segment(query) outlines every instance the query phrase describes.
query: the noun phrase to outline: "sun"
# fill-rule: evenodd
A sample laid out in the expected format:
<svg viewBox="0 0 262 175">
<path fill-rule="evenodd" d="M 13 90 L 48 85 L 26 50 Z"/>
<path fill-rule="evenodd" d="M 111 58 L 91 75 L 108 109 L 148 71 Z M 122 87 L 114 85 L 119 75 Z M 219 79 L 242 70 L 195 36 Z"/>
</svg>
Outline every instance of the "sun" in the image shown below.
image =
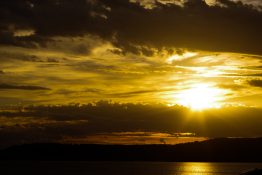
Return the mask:
<svg viewBox="0 0 262 175">
<path fill-rule="evenodd" d="M 188 89 L 182 91 L 178 93 L 175 97 L 176 100 L 178 104 L 191 108 L 193 110 L 201 110 L 211 108 L 217 108 L 221 107 L 221 100 L 223 100 L 223 93 L 221 89 L 217 88 L 207 84 L 197 84 L 193 85 Z"/>
</svg>

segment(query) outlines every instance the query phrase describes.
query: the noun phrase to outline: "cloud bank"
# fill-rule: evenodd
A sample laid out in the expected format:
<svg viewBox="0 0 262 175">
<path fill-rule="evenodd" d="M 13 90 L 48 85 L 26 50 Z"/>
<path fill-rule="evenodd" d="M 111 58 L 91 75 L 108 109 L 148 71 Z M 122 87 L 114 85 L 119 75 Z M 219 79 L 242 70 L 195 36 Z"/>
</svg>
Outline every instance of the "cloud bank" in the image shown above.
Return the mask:
<svg viewBox="0 0 262 175">
<path fill-rule="evenodd" d="M 31 0 L 26 1 L 16 0 L 4 0 L 0 2 L 0 14 L 1 18 L 0 27 L 1 44 L 6 44 L 27 47 L 45 47 L 52 41 L 52 37 L 59 36 L 64 36 L 68 37 L 89 34 L 97 36 L 112 43 L 117 47 L 121 48 L 123 52 L 139 52 L 151 54 L 151 47 L 159 49 L 170 47 L 185 48 L 215 51 L 246 52 L 244 53 L 262 54 L 262 50 L 260 42 L 262 40 L 260 32 L 262 29 L 262 12 L 257 10 L 254 6 L 228 0 L 217 0 L 218 5 L 210 6 L 203 0 L 189 0 L 184 2 L 183 6 L 173 3 L 167 3 L 155 2 L 155 8 L 149 9 L 143 7 L 140 3 L 127 0 L 104 0 L 100 1 L 82 0 L 43 1 Z"/>
<path fill-rule="evenodd" d="M 168 140 L 180 137 L 237 137 L 251 137 L 262 135 L 261 123 L 261 109 L 257 108 L 235 107 L 208 110 L 201 112 L 193 112 L 186 108 L 179 106 L 168 107 L 164 105 L 124 104 L 105 102 L 107 101 L 101 101 L 95 104 L 55 106 L 35 106 L 13 107 L 1 109 L 0 116 L 1 125 L 0 126 L 0 139 L 7 142 L 0 144 L 16 144 L 26 142 L 60 142 L 83 143 L 96 143 L 106 141 L 120 141 L 129 141 L 136 144 L 138 140 L 131 139 L 144 139 L 144 143 L 159 143 L 160 138 Z"/>
</svg>

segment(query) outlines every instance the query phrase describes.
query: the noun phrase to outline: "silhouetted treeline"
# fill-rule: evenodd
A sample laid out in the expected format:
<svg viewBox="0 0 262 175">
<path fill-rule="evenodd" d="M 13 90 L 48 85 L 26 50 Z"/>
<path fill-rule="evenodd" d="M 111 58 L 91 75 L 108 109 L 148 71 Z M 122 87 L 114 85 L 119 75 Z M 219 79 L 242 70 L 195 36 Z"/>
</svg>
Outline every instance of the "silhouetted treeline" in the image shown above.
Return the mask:
<svg viewBox="0 0 262 175">
<path fill-rule="evenodd" d="M 34 144 L 15 146 L 5 149 L 0 152 L 0 160 L 31 160 L 64 161 L 184 161 L 191 161 L 195 162 L 199 161 L 214 162 L 262 162 L 262 138 L 222 138 L 218 139 L 214 139 L 206 141 L 174 145 L 81 145 L 59 144 Z"/>
</svg>

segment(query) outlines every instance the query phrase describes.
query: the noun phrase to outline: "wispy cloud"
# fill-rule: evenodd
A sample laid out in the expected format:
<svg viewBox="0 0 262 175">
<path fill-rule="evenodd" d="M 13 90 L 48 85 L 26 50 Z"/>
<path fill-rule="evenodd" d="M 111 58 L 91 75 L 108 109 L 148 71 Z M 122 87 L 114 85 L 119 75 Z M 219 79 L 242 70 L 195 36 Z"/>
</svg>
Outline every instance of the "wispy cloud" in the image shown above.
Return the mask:
<svg viewBox="0 0 262 175">
<path fill-rule="evenodd" d="M 248 81 L 248 83 L 252 86 L 258 87 L 262 88 L 262 80 L 255 79 L 253 80 Z"/>
<path fill-rule="evenodd" d="M 4 84 L 0 84 L 0 89 L 4 89 L 15 90 L 51 90 L 48 88 L 39 86 L 25 85 L 18 85 Z"/>
</svg>

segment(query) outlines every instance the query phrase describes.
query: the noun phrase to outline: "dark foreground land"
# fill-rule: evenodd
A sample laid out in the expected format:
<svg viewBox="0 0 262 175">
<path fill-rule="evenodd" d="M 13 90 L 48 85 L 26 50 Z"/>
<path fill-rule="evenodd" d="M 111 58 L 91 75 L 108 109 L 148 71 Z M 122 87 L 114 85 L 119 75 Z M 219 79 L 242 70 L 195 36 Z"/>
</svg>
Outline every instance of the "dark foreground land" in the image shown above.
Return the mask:
<svg viewBox="0 0 262 175">
<path fill-rule="evenodd" d="M 11 160 L 25 160 L 32 161 L 30 160 L 53 161 L 165 161 L 188 162 L 262 162 L 262 138 L 222 138 L 220 139 L 214 139 L 205 141 L 175 145 L 89 145 L 81 144 L 83 145 L 59 144 L 30 144 L 10 147 L 6 149 L 0 150 L 0 161 Z"/>
</svg>

